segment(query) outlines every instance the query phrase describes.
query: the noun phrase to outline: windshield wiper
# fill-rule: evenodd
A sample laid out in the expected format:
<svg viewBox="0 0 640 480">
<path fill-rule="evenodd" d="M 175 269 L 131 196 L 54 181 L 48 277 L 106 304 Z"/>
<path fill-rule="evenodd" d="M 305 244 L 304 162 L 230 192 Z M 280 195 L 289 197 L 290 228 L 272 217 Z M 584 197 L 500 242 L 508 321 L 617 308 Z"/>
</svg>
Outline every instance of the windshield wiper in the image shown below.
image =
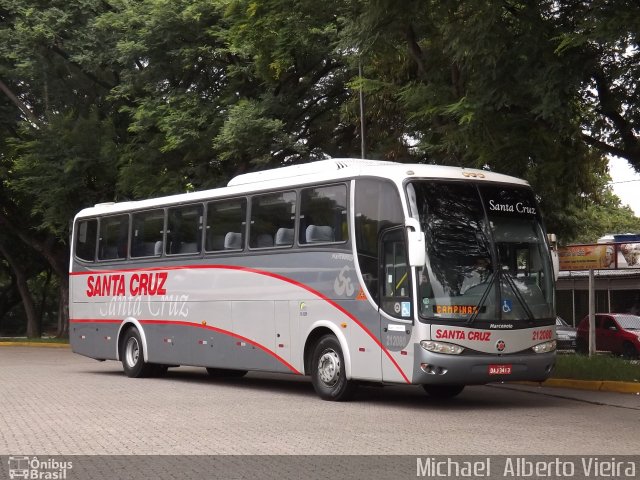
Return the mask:
<svg viewBox="0 0 640 480">
<path fill-rule="evenodd" d="M 476 306 L 475 310 L 469 319 L 464 323 L 468 326 L 475 322 L 482 306 L 486 300 L 496 280 L 499 276 L 495 271 L 491 275 L 490 279 L 487 283 L 487 287 L 484 292 L 479 302 Z"/>
</svg>

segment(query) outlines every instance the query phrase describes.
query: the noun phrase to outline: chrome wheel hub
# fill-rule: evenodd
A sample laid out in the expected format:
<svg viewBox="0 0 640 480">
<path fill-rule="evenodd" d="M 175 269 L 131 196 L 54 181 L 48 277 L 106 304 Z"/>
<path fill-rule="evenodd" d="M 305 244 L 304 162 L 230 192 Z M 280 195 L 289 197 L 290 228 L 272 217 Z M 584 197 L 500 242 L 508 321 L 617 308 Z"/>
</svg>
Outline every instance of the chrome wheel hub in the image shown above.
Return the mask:
<svg viewBox="0 0 640 480">
<path fill-rule="evenodd" d="M 337 353 L 333 350 L 325 351 L 320 358 L 318 364 L 318 370 L 319 376 L 322 382 L 329 386 L 334 386 L 338 381 L 340 377 L 340 359 Z"/>
<path fill-rule="evenodd" d="M 132 367 L 136 365 L 138 361 L 140 352 L 139 344 L 137 338 L 131 337 L 127 342 L 125 349 L 125 359 L 128 366 Z"/>
</svg>

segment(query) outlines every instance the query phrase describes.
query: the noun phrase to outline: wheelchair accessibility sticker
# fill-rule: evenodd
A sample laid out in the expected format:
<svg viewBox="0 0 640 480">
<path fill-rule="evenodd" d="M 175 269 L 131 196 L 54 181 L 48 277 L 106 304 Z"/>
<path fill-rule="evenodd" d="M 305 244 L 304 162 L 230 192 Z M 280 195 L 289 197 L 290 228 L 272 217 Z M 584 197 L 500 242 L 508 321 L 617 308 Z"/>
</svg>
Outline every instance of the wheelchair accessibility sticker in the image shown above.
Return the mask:
<svg viewBox="0 0 640 480">
<path fill-rule="evenodd" d="M 512 300 L 508 299 L 504 299 L 502 303 L 502 312 L 505 313 L 510 313 L 512 310 L 513 304 Z"/>
</svg>

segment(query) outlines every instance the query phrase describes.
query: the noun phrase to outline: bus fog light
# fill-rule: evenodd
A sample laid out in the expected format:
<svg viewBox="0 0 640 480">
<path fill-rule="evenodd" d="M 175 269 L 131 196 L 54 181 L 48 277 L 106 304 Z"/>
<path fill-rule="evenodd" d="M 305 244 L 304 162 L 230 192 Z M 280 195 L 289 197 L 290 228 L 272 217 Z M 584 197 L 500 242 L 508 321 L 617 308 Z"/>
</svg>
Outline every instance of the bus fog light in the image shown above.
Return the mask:
<svg viewBox="0 0 640 480">
<path fill-rule="evenodd" d="M 425 373 L 430 374 L 434 374 L 433 367 L 429 364 L 425 363 L 421 363 L 421 368 Z"/>
<path fill-rule="evenodd" d="M 551 352 L 556 350 L 556 342 L 557 341 L 554 340 L 546 342 L 533 346 L 532 348 L 535 353 L 546 353 Z"/>
<path fill-rule="evenodd" d="M 420 342 L 421 347 L 428 351 L 436 353 L 450 354 L 457 355 L 463 352 L 464 348 L 458 345 L 442 342 L 430 341 L 424 340 Z"/>
</svg>

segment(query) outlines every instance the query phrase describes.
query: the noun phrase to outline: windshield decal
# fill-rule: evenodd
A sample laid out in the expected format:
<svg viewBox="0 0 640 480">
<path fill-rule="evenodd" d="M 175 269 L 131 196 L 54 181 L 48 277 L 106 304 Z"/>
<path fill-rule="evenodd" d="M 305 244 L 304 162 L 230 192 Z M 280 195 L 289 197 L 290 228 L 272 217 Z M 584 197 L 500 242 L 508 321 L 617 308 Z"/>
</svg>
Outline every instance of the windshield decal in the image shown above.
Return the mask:
<svg viewBox="0 0 640 480">
<path fill-rule="evenodd" d="M 510 203 L 500 203 L 492 199 L 488 200 L 489 210 L 493 212 L 499 212 L 516 213 L 528 215 L 536 215 L 536 208 L 531 206 L 526 205 L 522 202 Z"/>
</svg>

